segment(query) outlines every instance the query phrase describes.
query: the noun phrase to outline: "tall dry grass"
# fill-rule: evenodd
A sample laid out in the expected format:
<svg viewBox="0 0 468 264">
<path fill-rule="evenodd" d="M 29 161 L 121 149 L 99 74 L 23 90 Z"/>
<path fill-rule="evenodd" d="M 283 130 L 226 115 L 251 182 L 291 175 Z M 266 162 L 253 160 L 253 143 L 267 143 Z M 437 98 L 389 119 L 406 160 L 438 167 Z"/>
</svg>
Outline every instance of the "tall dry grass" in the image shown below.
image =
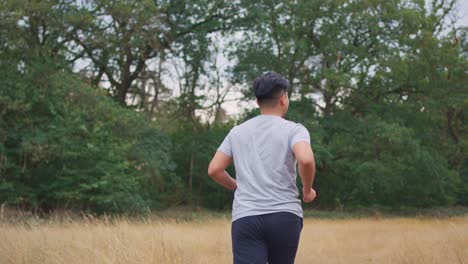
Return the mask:
<svg viewBox="0 0 468 264">
<path fill-rule="evenodd" d="M 149 218 L 139 221 L 121 219 L 111 222 L 104 220 L 86 220 L 20 224 L 0 222 L 0 263 L 164 263 L 232 263 L 230 232 L 230 222 L 228 218 L 214 217 L 182 222 L 171 219 Z M 305 219 L 297 256 L 296 263 L 380 263 L 422 263 L 426 264 L 437 263 L 447 264 L 454 263 L 468 263 L 468 217 L 454 217 L 445 219 L 429 218 L 408 218 L 327 220 Z"/>
</svg>

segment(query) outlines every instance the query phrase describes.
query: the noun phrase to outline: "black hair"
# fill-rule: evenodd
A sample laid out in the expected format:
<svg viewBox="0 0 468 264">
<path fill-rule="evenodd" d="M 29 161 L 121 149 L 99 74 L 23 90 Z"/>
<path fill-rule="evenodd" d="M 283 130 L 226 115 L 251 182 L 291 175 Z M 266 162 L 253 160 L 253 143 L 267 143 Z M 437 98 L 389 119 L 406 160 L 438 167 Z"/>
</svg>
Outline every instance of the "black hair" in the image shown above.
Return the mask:
<svg viewBox="0 0 468 264">
<path fill-rule="evenodd" d="M 288 91 L 289 85 L 288 80 L 276 72 L 270 71 L 256 78 L 253 83 L 253 90 L 258 102 L 260 106 L 268 105 L 270 106 L 274 106 L 278 103 L 278 98 Z"/>
</svg>

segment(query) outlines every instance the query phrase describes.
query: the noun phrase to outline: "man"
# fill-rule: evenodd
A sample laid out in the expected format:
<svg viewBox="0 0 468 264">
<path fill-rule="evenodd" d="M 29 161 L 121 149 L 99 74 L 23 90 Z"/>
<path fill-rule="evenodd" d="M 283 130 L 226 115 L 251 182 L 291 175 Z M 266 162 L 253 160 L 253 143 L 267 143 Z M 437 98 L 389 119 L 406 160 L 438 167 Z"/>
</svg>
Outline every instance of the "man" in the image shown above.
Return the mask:
<svg viewBox="0 0 468 264">
<path fill-rule="evenodd" d="M 296 183 L 296 159 L 303 186 L 303 202 L 310 202 L 315 199 L 316 193 L 312 187 L 315 174 L 315 160 L 310 144 L 310 136 L 305 126 L 283 119 L 289 107 L 288 91 L 289 83 L 284 77 L 274 72 L 269 72 L 253 80 L 253 88 L 261 114 L 243 123 L 232 128 L 216 152 L 209 166 L 208 175 L 221 185 L 230 190 L 235 190 L 235 195 L 233 203 L 231 232 L 234 264 L 253 263 L 285 264 L 294 262 L 303 225 L 303 213 Z M 225 170 L 233 160 L 236 172 L 236 181 Z"/>
</svg>

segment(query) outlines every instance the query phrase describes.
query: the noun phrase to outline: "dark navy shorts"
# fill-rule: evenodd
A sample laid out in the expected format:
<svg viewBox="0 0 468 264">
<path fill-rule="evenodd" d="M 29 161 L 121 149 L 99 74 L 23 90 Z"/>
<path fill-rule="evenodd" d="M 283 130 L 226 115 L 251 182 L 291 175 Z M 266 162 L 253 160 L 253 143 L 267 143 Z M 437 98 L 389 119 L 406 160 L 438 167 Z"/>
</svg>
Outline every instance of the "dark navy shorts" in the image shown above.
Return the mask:
<svg viewBox="0 0 468 264">
<path fill-rule="evenodd" d="M 301 233 L 303 225 L 303 218 L 288 212 L 279 212 L 269 214 L 250 216 L 240 218 L 232 222 L 231 232 L 232 238 L 232 247 L 234 264 L 267 264 L 284 264 L 294 263 Z"/>
</svg>

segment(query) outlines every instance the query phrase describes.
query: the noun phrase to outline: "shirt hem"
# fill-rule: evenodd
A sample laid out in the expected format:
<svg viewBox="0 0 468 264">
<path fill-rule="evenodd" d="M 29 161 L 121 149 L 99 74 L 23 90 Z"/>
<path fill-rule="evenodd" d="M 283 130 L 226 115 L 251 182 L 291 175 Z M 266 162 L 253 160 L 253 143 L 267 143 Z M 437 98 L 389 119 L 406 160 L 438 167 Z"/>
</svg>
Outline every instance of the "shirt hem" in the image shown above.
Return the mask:
<svg viewBox="0 0 468 264">
<path fill-rule="evenodd" d="M 232 222 L 233 222 L 241 218 L 249 216 L 261 215 L 273 213 L 283 212 L 287 212 L 292 213 L 302 218 L 303 218 L 303 211 L 299 212 L 293 210 L 287 209 L 276 209 L 272 210 L 263 210 L 259 211 L 253 210 L 241 213 L 234 216 L 235 215 L 232 216 L 231 221 Z"/>
</svg>

